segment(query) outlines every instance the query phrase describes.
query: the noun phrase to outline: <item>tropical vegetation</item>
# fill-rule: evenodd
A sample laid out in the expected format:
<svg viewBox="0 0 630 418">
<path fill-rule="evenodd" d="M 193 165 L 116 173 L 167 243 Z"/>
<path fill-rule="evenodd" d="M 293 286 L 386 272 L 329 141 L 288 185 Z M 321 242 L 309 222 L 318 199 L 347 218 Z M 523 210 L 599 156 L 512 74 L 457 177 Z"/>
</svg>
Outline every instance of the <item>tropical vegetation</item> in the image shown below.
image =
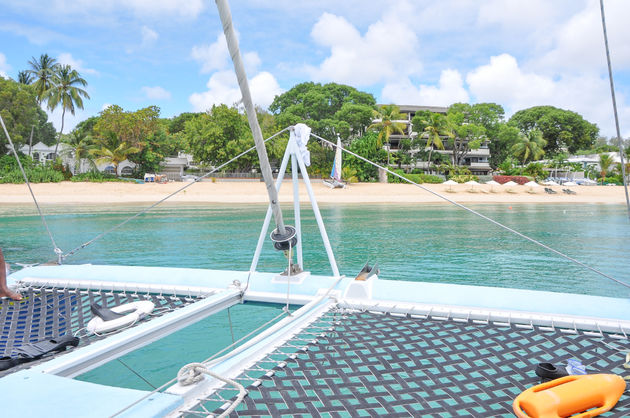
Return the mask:
<svg viewBox="0 0 630 418">
<path fill-rule="evenodd" d="M 503 107 L 494 103 L 455 103 L 442 112 L 417 111 L 411 121 L 411 135 L 407 135 L 408 124 L 397 106 L 391 104 L 377 105 L 374 96 L 347 85 L 306 82 L 298 84 L 275 98 L 268 110 L 256 109 L 264 137 L 272 136 L 288 125 L 306 123 L 315 135 L 333 140 L 339 135 L 345 148 L 380 164 L 413 176 L 419 182 L 433 182 L 446 177 L 462 181 L 475 178 L 467 167 L 472 152 L 482 147 L 489 149 L 489 164 L 495 172 L 539 179 L 565 171 L 585 170 L 589 176 L 616 183 L 620 178 L 620 164 L 614 164 L 607 153 L 618 151 L 619 144 L 599 137 L 598 127 L 574 112 L 549 106 L 538 106 L 518 111 L 507 121 Z M 17 73 L 17 81 L 0 78 L 0 113 L 17 148 L 41 142 L 56 149 L 68 165 L 64 166 L 60 159 L 50 165 L 24 164 L 30 169 L 57 170 L 66 178 L 105 181 L 117 177 L 98 173 L 95 166 L 106 164 L 119 176 L 123 161 L 133 162 L 132 176 L 140 177 L 146 172 L 159 172 L 166 157 L 187 153 L 201 170 L 218 166 L 254 146 L 244 112 L 237 106 L 216 105 L 204 112 L 194 113 L 186 112 L 167 119 L 156 106 L 128 110 L 114 104 L 78 124 L 68 133 L 64 132 L 66 115 L 82 108 L 87 95 L 87 81 L 74 69 L 46 54 L 28 61 L 28 68 Z M 317 140 L 311 140 L 308 145 L 311 155 L 310 174 L 327 176 L 332 165 L 335 149 Z M 380 177 L 376 168 L 355 157 L 345 156 L 342 176 L 348 181 L 376 181 Z M 221 171 L 257 174 L 258 155 L 252 152 L 225 167 Z M 567 162 L 568 153 L 602 154 L 599 171 Z M 266 143 L 272 165 L 278 168 L 289 136 L 285 133 Z M 61 110 L 61 129 L 56 133 L 42 107 Z M 19 179 L 5 169 L 2 180 Z M 3 134 L 0 138 L 0 149 L 8 143 Z M 34 175 L 41 179 L 61 178 L 57 176 Z M 389 152 L 393 137 L 397 146 Z M 630 154 L 630 142 L 623 147 Z"/>
</svg>

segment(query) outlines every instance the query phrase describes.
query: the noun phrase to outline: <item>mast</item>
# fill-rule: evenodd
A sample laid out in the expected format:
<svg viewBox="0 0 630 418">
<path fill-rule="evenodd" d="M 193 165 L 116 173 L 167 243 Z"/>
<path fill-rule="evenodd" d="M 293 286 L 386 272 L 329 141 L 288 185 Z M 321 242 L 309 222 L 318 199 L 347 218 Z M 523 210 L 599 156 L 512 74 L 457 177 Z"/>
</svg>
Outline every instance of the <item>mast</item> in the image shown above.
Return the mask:
<svg viewBox="0 0 630 418">
<path fill-rule="evenodd" d="M 217 5 L 228 47 L 233 63 L 249 123 L 254 139 L 260 162 L 261 170 L 266 186 L 270 203 L 277 228 L 272 235 L 272 239 L 277 242 L 281 242 L 284 237 L 290 234 L 284 224 L 281 209 L 278 203 L 278 196 L 277 191 L 274 185 L 272 173 L 269 162 L 260 127 L 258 123 L 256 114 L 239 48 L 238 41 L 236 37 L 232 22 L 231 12 L 227 0 L 215 0 Z M 274 239 L 274 234 L 280 239 Z"/>
<path fill-rule="evenodd" d="M 626 200 L 629 220 L 630 218 L 630 199 L 628 191 L 628 187 L 626 177 L 623 142 L 621 136 L 616 102 L 613 78 L 611 62 L 608 42 L 603 0 L 600 0 L 600 6 L 604 38 L 607 61 L 610 85 L 615 122 L 618 142 L 622 173 L 622 179 L 624 186 Z"/>
</svg>

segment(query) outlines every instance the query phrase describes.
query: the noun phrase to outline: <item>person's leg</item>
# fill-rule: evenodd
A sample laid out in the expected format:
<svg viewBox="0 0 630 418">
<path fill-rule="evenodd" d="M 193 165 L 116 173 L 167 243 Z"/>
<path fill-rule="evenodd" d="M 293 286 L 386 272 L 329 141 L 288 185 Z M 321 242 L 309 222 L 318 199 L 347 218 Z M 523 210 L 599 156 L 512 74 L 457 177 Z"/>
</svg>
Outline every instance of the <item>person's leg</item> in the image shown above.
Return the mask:
<svg viewBox="0 0 630 418">
<path fill-rule="evenodd" d="M 21 300 L 23 296 L 18 293 L 12 291 L 8 288 L 6 280 L 7 272 L 7 267 L 5 263 L 4 257 L 1 248 L 0 251 L 0 297 L 8 297 L 14 300 Z"/>
</svg>

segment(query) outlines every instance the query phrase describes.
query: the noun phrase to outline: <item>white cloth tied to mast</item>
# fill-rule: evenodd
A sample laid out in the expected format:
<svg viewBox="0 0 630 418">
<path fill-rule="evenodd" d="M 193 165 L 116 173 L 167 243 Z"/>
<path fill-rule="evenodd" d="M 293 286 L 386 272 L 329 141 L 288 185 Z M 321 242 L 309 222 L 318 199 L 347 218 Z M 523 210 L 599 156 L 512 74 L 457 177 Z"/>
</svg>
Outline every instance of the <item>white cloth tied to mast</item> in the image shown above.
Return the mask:
<svg viewBox="0 0 630 418">
<path fill-rule="evenodd" d="M 310 166 L 310 152 L 307 148 L 307 144 L 310 137 L 311 129 L 306 124 L 300 123 L 295 125 L 293 129 L 290 132 L 290 139 L 294 139 L 297 145 L 301 155 L 303 161 L 306 166 Z"/>
</svg>

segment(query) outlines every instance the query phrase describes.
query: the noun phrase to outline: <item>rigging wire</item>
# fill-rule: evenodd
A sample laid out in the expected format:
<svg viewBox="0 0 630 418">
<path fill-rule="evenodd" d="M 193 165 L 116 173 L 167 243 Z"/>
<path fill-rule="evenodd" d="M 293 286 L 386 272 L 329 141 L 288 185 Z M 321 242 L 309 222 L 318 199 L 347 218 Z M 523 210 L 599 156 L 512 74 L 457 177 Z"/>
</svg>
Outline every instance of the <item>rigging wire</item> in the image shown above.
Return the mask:
<svg viewBox="0 0 630 418">
<path fill-rule="evenodd" d="M 30 183 L 23 167 L 20 160 L 14 145 L 8 132 L 3 119 L 0 114 L 0 123 L 7 138 L 9 143 L 10 148 L 12 152 L 15 157 L 17 162 L 33 200 L 41 218 L 43 224 L 48 234 L 53 246 L 54 250 L 58 257 L 58 260 L 61 261 L 62 257 L 62 250 L 58 247 L 50 230 L 47 223 L 44 215 L 32 190 Z"/>
<path fill-rule="evenodd" d="M 456 202 L 443 195 L 404 177 L 361 156 L 353 152 L 341 147 L 343 151 L 357 158 L 389 173 L 405 181 L 446 201 L 477 216 L 482 218 L 518 236 L 535 244 L 591 271 L 630 289 L 630 284 L 615 278 L 595 268 L 583 263 L 578 260 L 548 246 L 537 240 L 515 230 L 462 204 Z M 312 136 L 334 147 L 338 145 L 311 132 Z"/>
<path fill-rule="evenodd" d="M 145 213 L 196 183 L 216 172 L 253 150 L 257 148 L 254 146 L 242 152 L 228 161 L 208 172 L 194 181 L 176 190 L 157 202 L 133 215 L 122 222 L 107 230 L 101 233 L 95 237 L 72 250 L 60 256 L 62 260 L 72 255 L 91 244 L 123 226 L 127 223 L 139 216 Z M 289 127 L 285 128 L 263 141 L 265 143 L 291 128 Z"/>
<path fill-rule="evenodd" d="M 600 0 L 600 6 L 603 32 L 608 70 L 611 93 L 615 121 L 616 131 L 618 142 L 620 159 L 621 163 L 622 178 L 624 186 L 628 215 L 630 220 L 630 200 L 626 176 L 626 171 L 624 157 L 624 150 L 623 143 L 620 132 L 620 128 L 616 101 L 613 76 L 608 41 L 605 17 L 603 0 Z"/>
</svg>

